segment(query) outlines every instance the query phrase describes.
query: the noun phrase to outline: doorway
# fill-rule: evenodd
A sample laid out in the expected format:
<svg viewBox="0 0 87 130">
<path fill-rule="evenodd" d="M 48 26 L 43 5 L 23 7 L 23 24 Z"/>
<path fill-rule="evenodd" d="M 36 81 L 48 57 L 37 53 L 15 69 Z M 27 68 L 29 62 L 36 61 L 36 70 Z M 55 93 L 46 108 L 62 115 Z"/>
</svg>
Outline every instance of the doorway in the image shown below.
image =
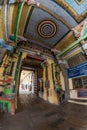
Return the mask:
<svg viewBox="0 0 87 130">
<path fill-rule="evenodd" d="M 20 79 L 19 90 L 19 94 L 29 94 L 34 93 L 34 72 L 29 70 L 22 70 L 21 72 Z"/>
</svg>

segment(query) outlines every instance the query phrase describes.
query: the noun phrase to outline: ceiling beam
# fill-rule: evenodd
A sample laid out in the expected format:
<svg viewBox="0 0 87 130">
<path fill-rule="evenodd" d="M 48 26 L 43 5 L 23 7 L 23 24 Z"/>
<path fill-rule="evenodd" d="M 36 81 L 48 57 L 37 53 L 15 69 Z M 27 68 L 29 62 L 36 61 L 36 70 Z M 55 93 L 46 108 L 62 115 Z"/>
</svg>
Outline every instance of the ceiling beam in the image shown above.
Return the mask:
<svg viewBox="0 0 87 130">
<path fill-rule="evenodd" d="M 18 4 L 17 14 L 16 17 L 16 21 L 14 33 L 14 42 L 18 41 L 17 40 L 17 37 L 19 25 L 21 15 L 23 7 L 25 2 L 22 2 Z"/>
<path fill-rule="evenodd" d="M 62 56 L 68 52 L 70 51 L 68 50 L 70 50 L 76 47 L 76 45 L 77 47 L 79 43 L 83 40 L 87 38 L 87 33 L 86 35 L 80 38 L 69 46 L 57 55 L 60 56 L 58 57 Z"/>
</svg>

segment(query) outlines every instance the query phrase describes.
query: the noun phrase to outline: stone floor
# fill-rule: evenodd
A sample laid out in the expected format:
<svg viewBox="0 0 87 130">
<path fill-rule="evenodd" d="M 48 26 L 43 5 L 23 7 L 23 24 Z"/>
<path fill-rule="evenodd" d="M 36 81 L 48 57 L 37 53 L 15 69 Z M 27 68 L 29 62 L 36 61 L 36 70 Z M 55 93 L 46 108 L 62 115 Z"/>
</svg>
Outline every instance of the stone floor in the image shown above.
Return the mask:
<svg viewBox="0 0 87 130">
<path fill-rule="evenodd" d="M 68 103 L 66 102 L 59 106 L 53 105 L 46 102 L 39 98 L 34 96 L 35 95 L 26 96 L 28 95 L 23 96 L 22 94 L 20 101 L 22 102 L 20 103 L 19 101 L 19 108 L 16 113 L 15 115 L 12 115 L 4 113 L 0 113 L 0 130 L 87 130 L 87 106 L 83 106 L 70 103 Z"/>
</svg>

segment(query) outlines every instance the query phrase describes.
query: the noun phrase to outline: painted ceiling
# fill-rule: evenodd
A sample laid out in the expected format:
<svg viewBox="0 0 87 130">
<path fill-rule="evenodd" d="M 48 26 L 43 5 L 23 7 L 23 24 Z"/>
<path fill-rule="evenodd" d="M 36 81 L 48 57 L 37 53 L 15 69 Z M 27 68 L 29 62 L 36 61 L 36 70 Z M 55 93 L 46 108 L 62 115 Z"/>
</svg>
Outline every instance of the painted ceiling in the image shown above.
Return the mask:
<svg viewBox="0 0 87 130">
<path fill-rule="evenodd" d="M 1 41 L 2 39 L 8 44 L 14 44 L 21 40 L 26 40 L 32 43 L 33 44 L 35 44 L 47 47 L 48 48 L 54 48 L 61 44 L 61 45 L 66 43 L 66 45 L 69 40 L 68 41 L 69 36 L 66 41 L 62 39 L 65 39 L 71 32 L 72 28 L 73 28 L 76 26 L 85 19 L 86 19 L 87 15 L 87 0 L 1 0 L 0 3 L 0 37 Z M 74 37 L 70 35 L 71 40 L 71 42 L 69 42 L 69 44 L 76 39 L 72 38 Z"/>
</svg>

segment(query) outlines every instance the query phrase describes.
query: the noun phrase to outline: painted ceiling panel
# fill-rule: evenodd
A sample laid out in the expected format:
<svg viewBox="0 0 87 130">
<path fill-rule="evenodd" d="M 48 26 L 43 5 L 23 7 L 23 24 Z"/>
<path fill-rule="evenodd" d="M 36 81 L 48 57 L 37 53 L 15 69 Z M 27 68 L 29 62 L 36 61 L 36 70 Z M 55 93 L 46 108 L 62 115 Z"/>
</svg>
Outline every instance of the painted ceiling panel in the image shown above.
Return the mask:
<svg viewBox="0 0 87 130">
<path fill-rule="evenodd" d="M 26 35 L 31 35 L 37 38 L 39 38 L 39 40 L 42 44 L 44 42 L 48 45 L 52 46 L 56 44 L 56 42 L 58 42 L 69 30 L 61 21 L 57 20 L 49 14 L 46 12 L 40 9 L 36 8 L 34 8 L 32 15 L 28 24 L 28 26 L 26 31 Z M 55 31 L 55 28 L 57 28 L 57 31 L 54 36 L 51 37 L 50 35 Z M 42 32 L 43 33 L 43 37 L 39 35 L 38 31 Z M 37 30 L 37 28 L 39 25 L 40 23 L 41 25 L 40 24 L 41 28 L 40 29 L 42 30 Z M 52 26 L 52 23 L 55 23 L 57 27 Z M 50 23 L 48 22 L 51 21 Z M 41 24 L 43 23 L 43 25 Z"/>
<path fill-rule="evenodd" d="M 52 0 L 54 1 L 64 8 L 64 10 L 66 10 L 72 17 L 73 15 L 73 17 L 78 23 L 82 20 L 85 19 L 83 18 L 87 16 L 87 0 Z"/>
<path fill-rule="evenodd" d="M 8 50 L 12 52 L 13 52 L 13 47 L 4 43 L 6 42 L 2 39 L 0 39 L 0 48 L 5 48 L 3 49 Z"/>
<path fill-rule="evenodd" d="M 28 0 L 32 3 L 30 4 L 28 3 L 24 3 L 25 0 L 0 0 L 2 1 L 0 4 L 6 5 L 5 6 L 9 4 L 10 8 L 10 14 L 8 10 L 8 16 L 5 9 L 3 17 L 2 19 L 2 9 L 1 7 L 0 10 L 0 38 L 2 38 L 4 39 L 5 34 L 6 36 L 6 32 L 8 32 L 12 35 L 13 33 L 13 41 L 16 42 L 17 42 L 17 36 L 21 36 L 20 40 L 25 37 L 25 38 L 33 43 L 43 45 L 41 46 L 53 47 L 60 44 L 60 42 L 62 46 L 62 39 L 63 41 L 63 44 L 67 44 L 67 40 L 66 43 L 64 39 L 67 35 L 71 31 L 73 27 L 77 26 L 82 20 L 86 18 L 87 14 L 87 0 L 35 0 L 35 4 L 31 2 L 32 0 Z M 72 39 L 71 37 L 71 41 L 72 43 Z M 3 6 L 1 5 L 0 5 L 0 7 Z M 36 3 L 41 3 L 39 4 Z M 3 23 L 2 21 L 3 19 Z M 9 23 L 9 27 L 8 25 Z"/>
<path fill-rule="evenodd" d="M 79 1 L 82 1 L 80 5 L 79 2 L 77 4 L 76 0 L 66 0 L 64 1 L 66 2 L 70 5 L 68 6 L 72 6 L 70 7 L 79 15 L 80 15 L 85 11 L 87 11 L 87 0 L 81 0 Z M 78 2 L 79 0 L 77 0 Z"/>
<path fill-rule="evenodd" d="M 77 25 L 77 23 L 73 17 L 63 8 L 57 3 L 56 3 L 51 0 L 35 0 L 44 6 L 49 9 L 53 12 L 55 13 L 64 19 L 67 23 L 71 25 L 72 27 Z M 56 0 L 54 0 L 54 1 L 55 1 Z"/>
</svg>

